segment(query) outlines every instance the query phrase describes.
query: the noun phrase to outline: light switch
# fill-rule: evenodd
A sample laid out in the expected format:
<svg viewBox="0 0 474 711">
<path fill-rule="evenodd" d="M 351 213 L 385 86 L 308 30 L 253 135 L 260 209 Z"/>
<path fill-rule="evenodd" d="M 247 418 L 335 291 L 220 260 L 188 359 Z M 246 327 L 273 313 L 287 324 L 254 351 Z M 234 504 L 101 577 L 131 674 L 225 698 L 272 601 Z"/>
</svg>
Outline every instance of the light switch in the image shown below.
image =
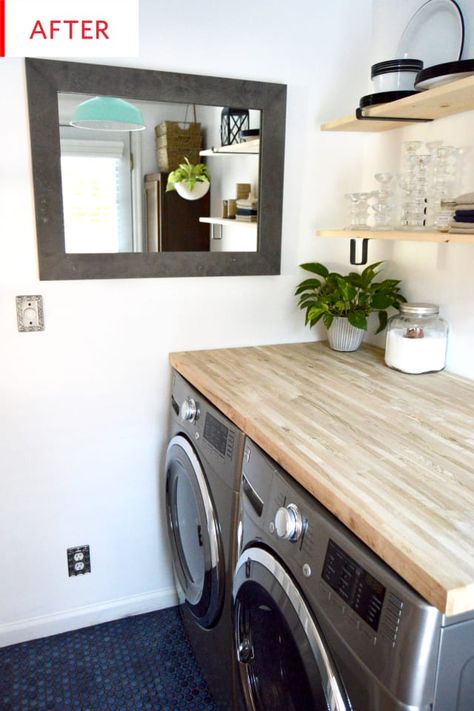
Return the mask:
<svg viewBox="0 0 474 711">
<path fill-rule="evenodd" d="M 40 331 L 44 330 L 44 322 L 43 303 L 41 295 L 16 296 L 16 304 L 18 331 L 23 332 L 27 332 Z"/>
</svg>

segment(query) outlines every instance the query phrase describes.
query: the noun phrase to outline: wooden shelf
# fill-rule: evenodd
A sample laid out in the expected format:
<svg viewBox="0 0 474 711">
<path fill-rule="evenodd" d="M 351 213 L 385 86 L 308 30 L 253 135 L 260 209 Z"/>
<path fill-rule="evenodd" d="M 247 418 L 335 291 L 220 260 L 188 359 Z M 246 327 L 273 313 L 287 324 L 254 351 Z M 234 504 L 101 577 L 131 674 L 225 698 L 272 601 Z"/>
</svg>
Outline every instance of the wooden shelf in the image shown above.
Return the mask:
<svg viewBox="0 0 474 711">
<path fill-rule="evenodd" d="M 260 150 L 260 139 L 255 139 L 253 140 L 225 146 L 214 147 L 200 151 L 200 156 L 220 156 L 232 154 L 233 155 L 238 154 L 247 155 L 251 154 L 258 155 Z"/>
<path fill-rule="evenodd" d="M 239 221 L 235 219 L 224 218 L 210 217 L 200 217 L 199 220 L 202 223 L 215 224 L 223 226 L 227 226 L 236 227 L 256 231 L 258 222 L 251 222 Z"/>
<path fill-rule="evenodd" d="M 344 230 L 317 230 L 316 234 L 321 237 L 340 238 L 362 238 L 384 240 L 414 241 L 423 242 L 454 243 L 474 243 L 474 234 L 459 234 L 435 231 L 434 232 L 424 231 L 387 231 L 365 230 Z"/>
<path fill-rule="evenodd" d="M 390 121 L 358 120 L 354 115 L 324 123 L 321 127 L 321 131 L 378 132 L 390 130 L 413 124 L 413 119 L 436 119 L 474 109 L 474 76 L 469 76 L 416 94 L 412 96 L 366 109 L 364 115 L 379 117 L 407 118 L 407 121 L 400 122 Z"/>
</svg>

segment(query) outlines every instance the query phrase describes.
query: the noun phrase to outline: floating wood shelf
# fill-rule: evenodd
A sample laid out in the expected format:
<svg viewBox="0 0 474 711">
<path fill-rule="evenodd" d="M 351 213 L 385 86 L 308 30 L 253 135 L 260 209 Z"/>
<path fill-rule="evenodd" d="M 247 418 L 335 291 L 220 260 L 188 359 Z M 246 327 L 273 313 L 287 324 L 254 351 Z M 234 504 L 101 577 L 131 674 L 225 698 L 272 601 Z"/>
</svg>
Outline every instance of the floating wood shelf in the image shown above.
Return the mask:
<svg viewBox="0 0 474 711">
<path fill-rule="evenodd" d="M 474 243 L 474 234 L 459 234 L 435 231 L 434 232 L 424 231 L 387 231 L 365 230 L 317 230 L 316 234 L 321 237 L 340 238 L 355 238 L 368 239 L 389 240 L 447 243 Z"/>
<path fill-rule="evenodd" d="M 258 155 L 260 150 L 260 139 L 254 139 L 254 140 L 223 146 L 214 147 L 200 151 L 200 156 L 219 156 L 231 154 L 241 154 L 250 155 L 248 154 Z"/>
<path fill-rule="evenodd" d="M 384 120 L 358 120 L 354 115 L 324 123 L 321 127 L 321 131 L 374 132 L 380 132 L 411 125 L 417 119 L 423 119 L 432 120 L 474 109 L 474 76 L 469 76 L 416 94 L 393 102 L 383 104 L 364 110 L 364 115 L 374 117 L 388 117 L 396 119 L 408 119 L 404 122 Z"/>
<path fill-rule="evenodd" d="M 257 230 L 257 222 L 253 222 L 239 221 L 235 219 L 224 218 L 210 217 L 200 217 L 199 220 L 202 223 L 206 223 L 216 225 L 236 227 L 255 231 Z"/>
</svg>

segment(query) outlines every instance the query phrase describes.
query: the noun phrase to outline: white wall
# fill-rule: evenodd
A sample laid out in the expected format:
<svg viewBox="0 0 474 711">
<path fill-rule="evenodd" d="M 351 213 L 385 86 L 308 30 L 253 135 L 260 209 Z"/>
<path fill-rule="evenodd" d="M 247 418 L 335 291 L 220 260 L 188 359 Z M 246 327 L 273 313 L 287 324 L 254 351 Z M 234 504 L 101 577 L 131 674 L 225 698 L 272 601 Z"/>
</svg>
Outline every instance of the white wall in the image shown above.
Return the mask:
<svg viewBox="0 0 474 711">
<path fill-rule="evenodd" d="M 347 250 L 314 237 L 315 228 L 337 218 L 336 200 L 358 180 L 365 138 L 321 135 L 318 131 L 320 121 L 349 112 L 366 88 L 372 0 L 288 3 L 211 0 L 205 2 L 141 0 L 140 57 L 109 63 L 287 83 L 288 95 L 282 275 L 273 277 L 39 282 L 38 275 L 24 70 L 23 61 L 9 58 L 0 62 L 0 83 L 7 112 L 0 113 L 2 152 L 0 172 L 0 645 L 172 603 L 174 598 L 166 537 L 160 515 L 159 465 L 166 439 L 169 378 L 167 353 L 174 350 L 305 340 L 315 337 L 305 329 L 291 292 L 300 276 L 296 264 L 309 259 L 347 259 Z M 41 333 L 17 333 L 14 296 L 18 294 L 43 294 L 47 329 Z M 66 547 L 88 543 L 91 547 L 92 575 L 67 578 Z"/>
</svg>

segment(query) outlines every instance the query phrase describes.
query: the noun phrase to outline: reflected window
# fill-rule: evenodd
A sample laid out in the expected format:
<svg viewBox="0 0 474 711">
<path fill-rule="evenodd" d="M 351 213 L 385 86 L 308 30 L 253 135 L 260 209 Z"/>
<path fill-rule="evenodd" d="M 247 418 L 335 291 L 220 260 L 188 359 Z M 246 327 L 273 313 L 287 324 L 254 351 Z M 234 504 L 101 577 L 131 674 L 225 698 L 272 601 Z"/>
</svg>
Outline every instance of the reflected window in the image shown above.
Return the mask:
<svg viewBox="0 0 474 711">
<path fill-rule="evenodd" d="M 117 140 L 116 133 L 111 140 L 103 139 L 61 138 L 61 169 L 62 173 L 66 252 L 71 253 L 108 253 L 133 251 L 131 222 L 132 188 L 130 177 L 130 145 L 128 137 Z"/>
</svg>

